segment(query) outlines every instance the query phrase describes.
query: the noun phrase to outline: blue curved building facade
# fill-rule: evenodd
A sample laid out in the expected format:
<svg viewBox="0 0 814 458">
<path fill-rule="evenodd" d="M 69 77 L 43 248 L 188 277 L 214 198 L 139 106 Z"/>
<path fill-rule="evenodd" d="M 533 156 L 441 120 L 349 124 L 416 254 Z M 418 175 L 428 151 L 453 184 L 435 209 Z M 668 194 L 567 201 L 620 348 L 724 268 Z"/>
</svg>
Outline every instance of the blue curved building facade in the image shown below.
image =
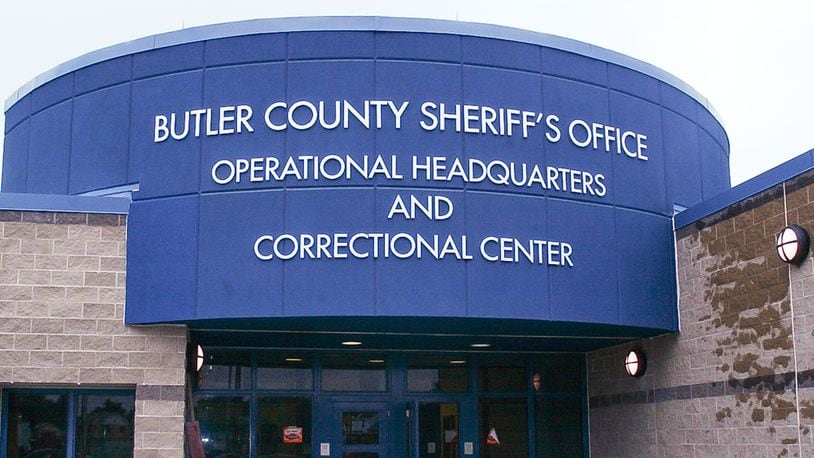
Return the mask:
<svg viewBox="0 0 814 458">
<path fill-rule="evenodd" d="M 109 51 L 121 55 L 69 71 L 36 87 L 8 107 L 4 191 L 51 194 L 78 194 L 137 185 L 131 212 L 128 317 L 130 323 L 184 322 L 205 319 L 348 316 L 393 316 L 499 318 L 596 323 L 676 330 L 670 223 L 674 205 L 688 207 L 728 187 L 728 144 L 724 131 L 703 101 L 639 63 L 606 52 L 583 56 L 581 44 L 520 31 L 434 22 L 362 19 L 338 21 L 283 21 L 250 24 L 252 31 L 238 25 L 184 33 L 157 37 L 151 49 Z M 330 246 L 356 239 L 359 254 L 398 245 L 390 256 L 354 256 L 346 249 L 331 256 L 301 253 L 288 262 L 261 262 L 252 249 L 259 238 L 293 234 L 278 254 L 288 255 L 302 245 L 301 234 L 349 234 Z M 437 196 L 449 215 L 411 214 L 416 200 L 426 208 Z M 419 238 L 430 241 L 433 260 L 418 259 Z M 390 243 L 372 237 L 403 233 L 409 235 Z M 258 249 L 274 250 L 269 238 Z"/>
<path fill-rule="evenodd" d="M 387 449 L 347 443 L 343 453 L 396 455 L 413 447 L 421 456 L 498 453 L 473 438 L 490 429 L 474 420 L 490 412 L 495 419 L 513 410 L 476 399 L 494 355 L 527 354 L 517 367 L 535 374 L 539 355 L 575 354 L 679 329 L 673 215 L 729 188 L 729 141 L 710 103 L 680 80 L 648 64 L 587 44 L 542 34 L 486 25 L 389 18 L 312 18 L 252 21 L 189 29 L 106 48 L 62 65 L 19 90 L 6 103 L 3 193 L 55 196 L 128 196 L 125 325 L 186 325 L 192 342 L 206 348 L 299 350 L 313 355 L 318 372 L 347 369 L 327 354 L 342 342 L 357 341 L 392 364 L 383 392 L 397 393 L 400 385 L 392 374 L 409 374 L 413 351 L 432 359 L 450 352 L 463 352 L 484 360 L 471 367 L 473 397 L 435 402 L 426 422 L 460 421 L 462 441 L 424 441 L 403 425 L 388 430 Z M 530 408 L 526 448 L 524 453 L 541 453 L 546 446 L 534 435 L 545 421 Z M 332 426 L 314 417 L 308 453 L 324 457 L 322 445 L 342 443 L 316 437 Z M 262 359 L 249 351 L 245 368 L 251 368 L 250 390 L 260 390 Z M 254 418 L 251 434 L 238 454 L 261 454 L 262 443 Z M 417 402 L 408 391 L 379 399 L 383 413 L 392 402 Z M 305 410 L 337 412 L 347 396 L 321 407 L 318 395 Z M 337 391 L 365 392 L 367 388 L 339 383 Z M 216 396 L 223 385 L 208 393 L 205 382 L 199 396 Z M 287 393 L 320 388 L 294 384 Z M 534 397 L 529 384 L 518 398 Z M 250 412 L 264 408 L 252 401 Z M 455 404 L 455 415 L 442 415 Z"/>
</svg>

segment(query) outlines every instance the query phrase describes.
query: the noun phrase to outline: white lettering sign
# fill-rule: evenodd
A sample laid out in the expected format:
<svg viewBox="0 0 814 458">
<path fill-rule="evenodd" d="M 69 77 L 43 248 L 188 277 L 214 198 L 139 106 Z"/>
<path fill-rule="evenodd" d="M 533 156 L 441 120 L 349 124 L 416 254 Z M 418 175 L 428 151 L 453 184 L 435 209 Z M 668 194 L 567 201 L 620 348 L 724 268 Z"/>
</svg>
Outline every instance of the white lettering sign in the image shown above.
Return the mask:
<svg viewBox="0 0 814 458">
<path fill-rule="evenodd" d="M 258 128 L 272 132 L 350 129 L 379 130 L 385 128 L 402 129 L 407 119 L 418 119 L 414 127 L 426 132 L 452 132 L 460 135 L 531 138 L 539 134 L 542 141 L 552 144 L 566 141 L 580 149 L 605 153 L 594 157 L 611 157 L 644 162 L 649 161 L 648 135 L 630 129 L 582 119 L 564 119 L 556 114 L 522 108 L 426 101 L 416 104 L 417 116 L 406 118 L 411 102 L 406 100 L 374 99 L 358 100 L 304 100 L 272 101 L 258 109 L 246 104 L 199 108 L 156 114 L 153 119 L 153 142 L 170 144 L 193 138 L 253 134 Z M 444 221 L 453 217 L 456 205 L 451 197 L 440 190 L 448 183 L 457 184 L 459 190 L 470 184 L 487 184 L 524 194 L 550 195 L 556 193 L 581 195 L 601 199 L 607 195 L 608 185 L 605 173 L 547 164 L 532 155 L 525 161 L 451 155 L 399 154 L 349 151 L 324 154 L 293 154 L 282 151 L 219 159 L 207 165 L 212 182 L 219 186 L 231 186 L 243 183 L 280 184 L 295 182 L 317 186 L 360 181 L 399 184 L 407 182 L 411 188 L 439 189 L 435 192 L 397 194 L 387 208 L 386 218 L 407 224 L 414 220 Z M 352 233 L 262 234 L 253 241 L 253 253 L 259 261 L 310 259 L 447 259 L 467 261 L 477 258 L 492 263 L 520 263 L 557 267 L 574 267 L 574 247 L 566 241 L 518 238 L 494 234 L 472 242 L 467 235 L 371 232 Z M 321 443 L 321 455 L 330 444 Z"/>
<path fill-rule="evenodd" d="M 158 114 L 154 116 L 153 142 L 160 143 L 170 140 L 179 141 L 191 138 L 254 133 L 257 124 L 275 132 L 318 128 L 326 130 L 343 129 L 383 129 L 386 125 L 401 130 L 410 101 L 368 100 L 353 102 L 344 99 L 331 101 L 322 100 L 275 101 L 263 107 L 261 122 L 253 119 L 254 109 L 248 105 L 231 105 L 218 107 L 196 108 L 183 111 Z M 541 131 L 547 143 L 558 143 L 565 137 L 574 145 L 637 160 L 647 161 L 647 135 L 635 131 L 576 118 L 568 122 L 566 137 L 560 128 L 561 118 L 556 114 L 511 107 L 495 107 L 486 105 L 454 104 L 426 100 L 420 104 L 418 126 L 425 131 L 451 131 L 462 134 L 507 137 L 520 136 L 524 139 L 531 137 L 534 131 Z"/>
</svg>

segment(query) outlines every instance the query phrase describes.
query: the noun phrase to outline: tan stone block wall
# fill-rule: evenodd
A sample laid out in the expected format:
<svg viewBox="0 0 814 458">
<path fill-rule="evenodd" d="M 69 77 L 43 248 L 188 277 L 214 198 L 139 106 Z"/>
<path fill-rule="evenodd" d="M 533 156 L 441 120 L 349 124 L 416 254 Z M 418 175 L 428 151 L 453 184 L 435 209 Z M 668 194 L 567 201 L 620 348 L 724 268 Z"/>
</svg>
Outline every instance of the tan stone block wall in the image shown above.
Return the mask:
<svg viewBox="0 0 814 458">
<path fill-rule="evenodd" d="M 138 398 L 155 398 L 149 394 L 140 396 L 141 392 L 137 391 L 135 437 L 134 437 L 136 457 L 152 457 L 159 458 L 176 456 L 180 457 L 184 456 L 183 444 L 184 440 L 184 424 L 183 420 L 185 405 L 183 395 L 183 390 L 179 390 L 180 396 L 175 396 L 153 399 L 142 400 Z"/>
<path fill-rule="evenodd" d="M 125 327 L 124 320 L 126 245 L 126 217 L 117 215 L 0 211 L 0 385 L 128 387 L 136 388 L 135 456 L 183 456 L 184 374 L 186 339 L 186 328 L 182 326 L 153 326 Z"/>
<path fill-rule="evenodd" d="M 775 254 L 775 233 L 788 223 L 799 223 L 814 233 L 814 177 L 807 175 L 784 186 L 777 186 L 706 219 L 699 225 L 677 231 L 676 251 L 681 332 L 596 351 L 588 355 L 591 441 L 592 456 L 633 456 L 636 446 L 645 451 L 642 456 L 814 456 L 814 443 L 811 432 L 814 420 L 814 265 L 809 257 L 801 267 L 784 265 Z M 648 356 L 648 373 L 639 380 L 624 375 L 623 357 L 630 348 L 642 348 Z M 627 418 L 633 418 L 641 434 L 628 433 Z"/>
<path fill-rule="evenodd" d="M 803 456 L 814 456 L 814 259 L 810 255 L 800 266 L 790 268 L 792 305 L 794 312 L 794 331 L 796 358 L 798 367 L 799 401 L 798 405 L 801 430 L 801 444 Z M 799 187 L 790 191 L 787 196 L 788 220 L 789 224 L 797 224 L 814 234 L 814 186 L 796 186 L 794 182 L 790 187 Z M 800 181 L 807 180 L 804 176 Z"/>
</svg>

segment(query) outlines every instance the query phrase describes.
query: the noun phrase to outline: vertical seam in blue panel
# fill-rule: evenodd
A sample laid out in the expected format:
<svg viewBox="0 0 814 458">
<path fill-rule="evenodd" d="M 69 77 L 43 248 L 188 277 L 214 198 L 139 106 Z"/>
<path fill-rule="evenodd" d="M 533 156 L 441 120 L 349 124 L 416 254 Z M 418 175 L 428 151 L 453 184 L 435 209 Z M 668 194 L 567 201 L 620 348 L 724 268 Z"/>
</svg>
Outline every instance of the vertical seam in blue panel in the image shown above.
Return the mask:
<svg viewBox="0 0 814 458">
<path fill-rule="evenodd" d="M 373 259 L 373 280 L 373 305 L 374 315 L 377 315 L 378 311 L 378 307 L 380 300 L 378 283 L 379 279 L 379 260 Z M 379 192 L 378 188 L 374 186 L 374 212 L 378 208 Z M 374 216 L 374 230 L 378 233 L 380 230 L 379 219 Z"/>
<path fill-rule="evenodd" d="M 469 284 L 469 266 L 471 266 L 471 262 L 464 262 L 464 283 L 463 281 L 464 289 L 464 318 L 469 316 L 470 291 Z M 462 194 L 462 197 L 464 201 L 463 220 L 463 228 L 464 234 L 468 234 L 468 216 L 467 209 L 469 208 L 468 193 L 465 189 Z"/>
<path fill-rule="evenodd" d="M 539 80 L 541 97 L 540 102 L 541 113 L 545 116 L 547 111 L 545 101 L 545 90 L 543 68 L 543 47 L 538 45 L 538 52 L 540 57 Z M 551 269 L 545 268 L 546 290 L 545 299 L 548 312 L 547 312 L 546 320 L 551 320 L 553 315 L 552 309 L 551 290 Z M 550 240 L 550 234 L 549 227 L 550 221 L 549 208 L 550 204 L 548 190 L 544 190 L 543 195 L 544 211 L 543 215 L 545 219 L 545 238 Z M 543 165 L 548 167 L 549 161 L 547 154 L 547 146 L 548 144 L 544 129 L 543 137 L 541 140 L 541 148 L 543 155 Z"/>
<path fill-rule="evenodd" d="M 197 172 L 198 180 L 197 193 L 195 194 L 197 211 L 197 218 L 198 223 L 194 229 L 196 246 L 194 270 L 195 272 L 194 283 L 193 302 L 196 318 L 200 316 L 199 292 L 200 270 L 200 262 L 201 244 L 200 229 L 202 221 L 202 214 L 201 210 L 202 202 L 202 181 L 200 177 L 200 171 L 202 162 L 203 146 L 203 138 L 198 138 L 198 167 L 195 168 Z M 200 75 L 201 80 L 200 107 L 204 106 L 206 90 L 206 47 L 208 42 L 204 40 L 202 49 L 203 60 Z"/>
<path fill-rule="evenodd" d="M 33 123 L 33 115 L 30 115 L 29 120 L 29 124 L 28 141 L 26 149 L 26 156 L 25 179 L 25 183 L 24 192 L 29 192 L 29 178 L 31 174 L 31 165 L 30 161 L 31 157 L 31 148 L 30 144 L 32 139 Z"/>
<path fill-rule="evenodd" d="M 621 313 L 622 303 L 620 295 L 621 293 L 621 276 L 619 275 L 620 267 L 620 254 L 618 248 L 619 244 L 619 240 L 617 236 L 618 231 L 617 222 L 618 209 L 616 192 L 615 169 L 616 157 L 612 155 L 610 163 L 610 170 L 613 193 L 613 202 L 612 206 L 613 214 L 613 238 L 616 249 L 615 261 L 616 269 L 616 324 L 621 323 Z M 602 63 L 605 67 L 605 88 L 606 94 L 608 123 L 613 125 L 612 113 L 610 97 L 611 93 L 609 85 L 608 68 L 608 63 Z"/>
<path fill-rule="evenodd" d="M 25 153 L 25 164 L 26 164 L 24 172 L 25 176 L 24 177 L 23 188 L 22 192 L 28 192 L 28 178 L 30 171 L 29 163 L 30 157 L 30 147 L 32 131 L 32 117 L 30 113 L 27 118 L 28 130 L 26 138 Z"/>
<path fill-rule="evenodd" d="M 695 109 L 696 117 L 700 125 L 702 116 L 707 117 L 705 116 L 711 114 L 706 106 L 705 106 L 700 103 L 696 103 Z M 715 130 L 712 125 L 709 129 L 705 126 L 701 128 L 707 132 L 716 144 L 720 146 L 722 150 L 726 148 L 721 144 L 716 134 L 713 130 Z M 724 128 L 716 121 L 713 115 L 713 120 L 720 126 L 718 127 Z M 707 114 L 702 114 L 702 110 Z"/>
<path fill-rule="evenodd" d="M 677 244 L 675 236 L 675 229 L 674 206 L 675 202 L 674 185 L 672 178 L 669 178 L 669 172 L 667 164 L 665 137 L 664 133 L 665 129 L 663 114 L 663 108 L 661 105 L 661 93 L 659 90 L 659 103 L 658 107 L 659 125 L 661 132 L 661 148 L 663 159 L 664 179 L 665 189 L 666 211 L 671 222 L 672 233 L 670 238 L 672 245 L 673 262 L 671 260 L 674 285 L 675 290 L 673 296 L 675 300 L 674 307 L 669 307 L 675 314 L 672 320 L 673 324 L 676 329 L 679 327 L 680 320 L 679 316 L 680 312 L 678 303 L 679 299 L 679 284 L 677 264 Z"/>
<path fill-rule="evenodd" d="M 71 89 L 70 106 L 69 134 L 68 155 L 67 174 L 65 194 L 71 195 L 71 178 L 72 156 L 74 150 L 73 145 L 74 116 L 75 100 L 76 95 L 75 94 L 75 73 L 72 73 L 71 83 L 72 87 Z"/>
<path fill-rule="evenodd" d="M 667 209 L 672 215 L 672 205 L 677 202 L 677 184 L 672 173 L 668 173 L 669 167 L 666 152 L 666 143 L 665 136 L 666 128 L 665 120 L 663 115 L 665 110 L 670 110 L 663 105 L 661 86 L 659 84 L 658 98 L 659 114 L 660 122 L 659 126 L 662 133 L 662 140 L 664 159 L 665 176 L 664 180 L 666 188 L 665 192 L 666 194 L 668 207 Z M 680 153 L 681 152 L 676 152 L 676 158 Z"/>
<path fill-rule="evenodd" d="M 28 192 L 28 176 L 30 172 L 29 164 L 30 154 L 30 147 L 32 132 L 32 125 L 33 117 L 32 113 L 33 99 L 33 95 L 28 98 L 28 112 L 27 116 L 28 128 L 25 150 L 25 163 L 26 165 L 24 173 L 25 173 L 25 179 L 23 185 L 23 192 Z"/>
<path fill-rule="evenodd" d="M 458 35 L 459 47 L 459 60 L 461 97 L 460 101 L 461 105 L 465 103 L 464 65 L 464 52 L 463 37 Z M 469 283 L 469 267 L 470 263 L 464 263 L 464 305 L 465 307 L 464 314 L 465 318 L 470 316 Z M 461 151 L 462 155 L 461 159 L 465 160 L 467 155 L 466 144 L 466 139 L 465 135 L 461 134 Z M 464 208 L 468 208 L 468 202 L 466 202 L 468 195 L 468 184 L 465 180 L 462 187 L 463 195 L 465 202 Z M 464 221 L 463 223 L 465 233 L 468 228 L 468 221 L 466 213 L 464 211 Z"/>
<path fill-rule="evenodd" d="M 136 177 L 131 175 L 132 170 L 136 165 L 132 163 L 134 160 L 131 154 L 132 149 L 130 143 L 134 140 L 134 136 L 132 132 L 132 122 L 134 107 L 132 102 L 133 100 L 133 90 L 134 84 L 133 73 L 134 59 L 131 54 L 128 58 L 130 66 L 128 83 L 129 87 L 129 108 L 128 125 L 127 146 L 128 150 L 127 165 L 127 179 L 128 183 L 136 183 Z"/>
<path fill-rule="evenodd" d="M 373 83 L 374 95 L 378 100 L 378 81 L 377 77 L 378 73 L 378 43 L 380 32 L 373 31 Z M 372 259 L 373 265 L 373 315 L 378 316 L 379 295 L 378 292 L 378 270 L 376 261 Z M 379 194 L 379 189 L 377 180 L 373 180 L 373 193 L 374 229 L 379 233 L 379 218 L 375 217 L 378 206 Z M 373 131 L 374 141 L 374 154 L 379 154 L 378 132 L 375 128 Z"/>
<path fill-rule="evenodd" d="M 132 117 L 133 95 L 132 68 L 133 56 L 131 55 L 126 58 L 129 60 L 130 64 L 128 79 L 128 90 L 129 94 L 127 103 L 128 103 L 127 137 L 126 145 L 124 146 L 126 157 L 126 161 L 125 182 L 129 184 L 134 183 L 130 176 L 130 166 L 131 148 L 130 139 L 132 135 Z"/>
<path fill-rule="evenodd" d="M 672 209 L 675 202 L 675 195 L 671 195 L 672 190 L 668 188 L 668 177 L 669 172 L 667 164 L 666 147 L 665 143 L 663 111 L 661 104 L 661 100 L 659 98 L 659 105 L 657 105 L 659 119 L 658 123 L 661 134 L 661 150 L 664 174 L 664 178 L 662 181 L 665 186 L 665 191 L 664 202 L 666 215 L 672 219 L 674 210 Z M 669 186 L 672 187 L 673 183 L 671 182 Z"/>
<path fill-rule="evenodd" d="M 284 41 L 285 55 L 284 60 L 285 64 L 284 91 L 284 99 L 288 104 L 289 100 L 290 57 L 290 37 L 291 33 L 284 33 Z M 281 270 L 280 313 L 281 318 L 286 316 L 287 280 L 287 269 L 288 263 L 282 263 Z M 287 187 L 287 180 L 282 180 L 283 191 L 282 198 L 282 213 L 281 217 L 283 225 L 283 233 L 287 233 L 287 198 L 288 192 Z M 287 157 L 290 153 L 288 147 L 288 129 L 285 129 L 283 137 L 283 150 Z"/>
</svg>

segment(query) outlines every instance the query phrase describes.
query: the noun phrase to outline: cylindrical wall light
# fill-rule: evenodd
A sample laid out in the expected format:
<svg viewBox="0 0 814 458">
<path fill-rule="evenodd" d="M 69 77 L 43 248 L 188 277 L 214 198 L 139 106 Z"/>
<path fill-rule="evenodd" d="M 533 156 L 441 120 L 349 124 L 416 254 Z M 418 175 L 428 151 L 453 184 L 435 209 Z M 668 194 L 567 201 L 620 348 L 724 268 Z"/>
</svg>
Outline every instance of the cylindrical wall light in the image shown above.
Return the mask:
<svg viewBox="0 0 814 458">
<path fill-rule="evenodd" d="M 808 233 L 801 227 L 793 224 L 784 228 L 777 234 L 776 243 L 777 254 L 784 262 L 792 264 L 800 264 L 809 252 L 810 240 Z"/>
<path fill-rule="evenodd" d="M 646 371 L 646 358 L 644 354 L 641 350 L 631 350 L 627 355 L 625 359 L 625 370 L 628 375 L 632 377 L 642 377 Z"/>
<path fill-rule="evenodd" d="M 203 348 L 199 345 L 197 345 L 196 350 L 196 371 L 200 371 L 204 363 L 204 353 Z"/>
</svg>

